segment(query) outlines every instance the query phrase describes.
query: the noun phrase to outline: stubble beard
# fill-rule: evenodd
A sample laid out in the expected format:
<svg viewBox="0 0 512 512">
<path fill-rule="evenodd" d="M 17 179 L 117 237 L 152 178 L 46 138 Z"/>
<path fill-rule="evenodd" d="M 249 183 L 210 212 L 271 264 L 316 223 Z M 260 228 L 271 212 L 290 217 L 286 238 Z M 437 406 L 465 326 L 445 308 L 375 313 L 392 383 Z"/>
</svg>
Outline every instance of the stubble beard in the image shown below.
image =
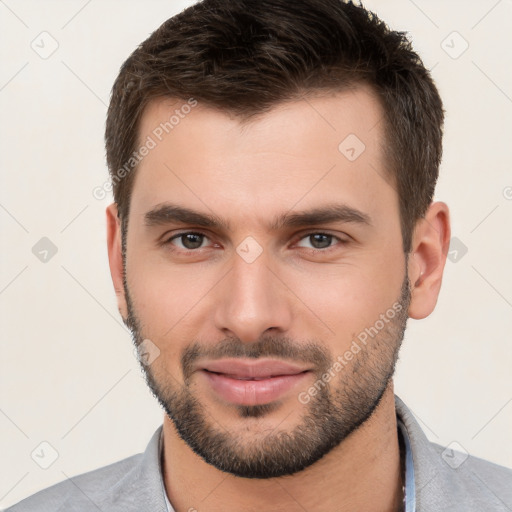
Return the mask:
<svg viewBox="0 0 512 512">
<path fill-rule="evenodd" d="M 315 369 L 315 382 L 319 382 L 326 371 L 334 367 L 335 360 L 322 345 L 314 342 L 300 343 L 285 337 L 267 336 L 247 345 L 237 339 L 229 338 L 210 348 L 195 342 L 185 348 L 181 356 L 182 385 L 162 366 L 165 362 L 149 365 L 141 364 L 148 386 L 173 423 L 178 434 L 196 454 L 219 470 L 239 477 L 264 479 L 294 474 L 312 465 L 337 446 L 368 420 L 379 404 L 394 373 L 399 351 L 405 332 L 411 295 L 409 281 L 406 272 L 398 302 L 402 308 L 337 374 L 333 381 L 319 387 L 306 405 L 297 400 L 297 406 L 305 411 L 297 425 L 287 430 L 277 427 L 265 435 L 248 435 L 245 423 L 264 422 L 266 417 L 279 412 L 280 402 L 258 405 L 232 407 L 237 417 L 236 426 L 229 429 L 220 426 L 207 409 L 194 389 L 193 364 L 199 357 L 269 357 L 310 363 Z M 145 340 L 125 279 L 125 293 L 128 309 L 128 317 L 125 322 L 130 329 L 136 348 Z"/>
</svg>

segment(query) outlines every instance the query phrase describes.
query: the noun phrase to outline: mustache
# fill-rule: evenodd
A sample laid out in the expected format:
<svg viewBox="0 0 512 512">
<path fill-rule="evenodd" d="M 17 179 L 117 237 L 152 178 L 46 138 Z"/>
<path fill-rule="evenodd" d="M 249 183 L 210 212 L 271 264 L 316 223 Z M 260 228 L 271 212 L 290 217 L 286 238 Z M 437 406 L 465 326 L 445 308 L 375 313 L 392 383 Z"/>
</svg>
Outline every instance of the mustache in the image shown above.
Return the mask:
<svg viewBox="0 0 512 512">
<path fill-rule="evenodd" d="M 256 359 L 266 357 L 311 364 L 321 372 L 328 368 L 332 359 L 328 350 L 323 346 L 314 342 L 299 343 L 288 337 L 267 336 L 250 343 L 243 342 L 237 338 L 227 338 L 213 345 L 195 342 L 185 348 L 181 357 L 181 364 L 185 381 L 192 375 L 196 361 L 201 358 L 213 360 L 227 358 L 247 358 Z"/>
</svg>

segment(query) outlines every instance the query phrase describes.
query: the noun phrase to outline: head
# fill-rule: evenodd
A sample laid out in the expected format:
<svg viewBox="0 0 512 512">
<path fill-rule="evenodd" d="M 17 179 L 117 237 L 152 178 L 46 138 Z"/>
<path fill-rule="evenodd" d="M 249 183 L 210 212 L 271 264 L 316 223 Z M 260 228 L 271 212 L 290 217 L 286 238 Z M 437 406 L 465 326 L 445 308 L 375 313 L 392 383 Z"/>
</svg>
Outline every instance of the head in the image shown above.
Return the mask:
<svg viewBox="0 0 512 512">
<path fill-rule="evenodd" d="M 449 233 L 447 208 L 432 201 L 440 163 L 443 114 L 441 100 L 429 74 L 403 34 L 389 30 L 383 22 L 360 6 L 333 0 L 204 0 L 165 22 L 124 63 L 113 88 L 106 126 L 107 160 L 113 184 L 115 202 L 108 210 L 110 264 L 121 313 L 139 347 L 159 355 L 143 366 L 149 384 L 180 435 L 199 456 L 216 467 L 240 476 L 261 478 L 291 474 L 314 463 L 367 421 L 390 384 L 408 317 L 421 318 L 433 311 L 440 286 Z M 269 391 L 262 385 L 232 385 L 229 367 L 250 372 L 259 364 L 291 372 L 281 383 L 269 382 Z"/>
</svg>

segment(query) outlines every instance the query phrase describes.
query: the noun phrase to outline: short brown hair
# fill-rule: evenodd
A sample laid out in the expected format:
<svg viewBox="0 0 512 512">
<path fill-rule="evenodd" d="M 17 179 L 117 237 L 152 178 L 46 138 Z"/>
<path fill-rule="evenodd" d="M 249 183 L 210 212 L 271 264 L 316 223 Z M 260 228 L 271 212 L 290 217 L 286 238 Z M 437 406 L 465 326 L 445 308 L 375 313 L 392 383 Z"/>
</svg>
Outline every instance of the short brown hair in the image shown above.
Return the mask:
<svg viewBox="0 0 512 512">
<path fill-rule="evenodd" d="M 201 103 L 236 115 L 242 121 L 267 111 L 281 102 L 300 98 L 309 93 L 333 93 L 358 84 L 369 84 L 380 98 L 385 114 L 386 164 L 399 197 L 404 252 L 410 252 L 413 231 L 417 220 L 423 217 L 433 197 L 442 151 L 443 109 L 441 99 L 430 75 L 403 32 L 392 31 L 373 13 L 358 5 L 340 0 L 203 0 L 166 21 L 141 44 L 124 63 L 114 84 L 106 122 L 106 156 L 120 218 L 125 224 L 129 211 L 131 190 L 136 166 L 128 173 L 126 166 L 138 144 L 138 129 L 142 114 L 149 101 L 162 97 L 170 97 L 186 101 L 192 98 Z"/>
</svg>

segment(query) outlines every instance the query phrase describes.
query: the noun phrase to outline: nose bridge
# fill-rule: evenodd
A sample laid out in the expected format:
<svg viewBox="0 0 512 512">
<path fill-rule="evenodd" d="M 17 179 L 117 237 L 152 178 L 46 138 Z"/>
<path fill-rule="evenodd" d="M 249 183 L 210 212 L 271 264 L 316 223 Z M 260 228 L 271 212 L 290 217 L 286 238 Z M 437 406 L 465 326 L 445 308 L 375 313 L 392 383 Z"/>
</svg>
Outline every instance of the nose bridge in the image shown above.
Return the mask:
<svg viewBox="0 0 512 512">
<path fill-rule="evenodd" d="M 268 329 L 288 330 L 291 317 L 291 313 L 282 287 L 269 267 L 268 255 L 261 252 L 255 257 L 254 251 L 251 257 L 244 257 L 255 249 L 248 246 L 240 245 L 233 257 L 232 269 L 226 276 L 217 301 L 215 319 L 217 328 L 243 341 L 250 342 L 256 341 Z"/>
</svg>

